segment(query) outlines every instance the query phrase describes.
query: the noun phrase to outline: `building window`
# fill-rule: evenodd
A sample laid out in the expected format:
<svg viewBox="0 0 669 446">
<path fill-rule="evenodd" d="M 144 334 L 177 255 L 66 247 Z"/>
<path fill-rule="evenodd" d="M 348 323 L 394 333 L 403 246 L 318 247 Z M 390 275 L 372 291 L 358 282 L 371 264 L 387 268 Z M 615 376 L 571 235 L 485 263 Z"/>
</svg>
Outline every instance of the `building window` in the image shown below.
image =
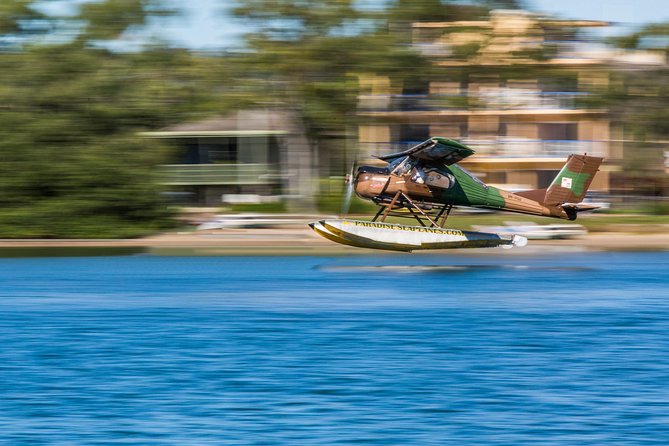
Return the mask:
<svg viewBox="0 0 669 446">
<path fill-rule="evenodd" d="M 220 138 L 193 138 L 175 139 L 174 141 L 180 149 L 179 161 L 188 164 L 230 163 L 238 162 L 238 139 L 234 137 L 222 137 Z"/>
<path fill-rule="evenodd" d="M 200 144 L 201 152 L 206 152 L 208 161 L 210 163 L 227 163 L 236 162 L 238 149 L 237 138 L 200 138 Z"/>
<path fill-rule="evenodd" d="M 574 140 L 578 140 L 577 123 L 538 123 L 539 138 L 542 140 L 559 141 Z"/>
<path fill-rule="evenodd" d="M 399 126 L 399 139 L 401 143 L 410 144 L 416 144 L 424 141 L 430 138 L 430 125 L 414 124 L 403 124 Z"/>
</svg>

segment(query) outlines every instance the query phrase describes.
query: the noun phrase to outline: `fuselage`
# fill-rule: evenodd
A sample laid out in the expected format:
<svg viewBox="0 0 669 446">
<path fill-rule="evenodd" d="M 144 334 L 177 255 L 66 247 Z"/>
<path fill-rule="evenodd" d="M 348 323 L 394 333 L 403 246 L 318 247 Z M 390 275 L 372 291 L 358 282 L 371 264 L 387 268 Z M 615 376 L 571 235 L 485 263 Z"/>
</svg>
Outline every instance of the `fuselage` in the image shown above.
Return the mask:
<svg viewBox="0 0 669 446">
<path fill-rule="evenodd" d="M 456 164 L 422 168 L 416 165 L 397 163 L 384 168 L 365 166 L 359 168 L 354 179 L 355 191 L 360 197 L 379 202 L 390 201 L 399 191 L 416 202 L 431 204 L 482 207 L 520 213 L 569 219 L 567 213 L 559 206 L 547 206 L 539 202 L 486 184 L 465 169 Z"/>
</svg>

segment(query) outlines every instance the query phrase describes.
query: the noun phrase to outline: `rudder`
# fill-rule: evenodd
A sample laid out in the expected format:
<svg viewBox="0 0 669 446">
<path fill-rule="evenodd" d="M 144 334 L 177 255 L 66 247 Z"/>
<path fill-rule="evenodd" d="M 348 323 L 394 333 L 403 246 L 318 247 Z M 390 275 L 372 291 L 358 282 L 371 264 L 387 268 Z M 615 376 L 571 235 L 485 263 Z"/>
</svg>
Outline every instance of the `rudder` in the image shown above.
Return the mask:
<svg viewBox="0 0 669 446">
<path fill-rule="evenodd" d="M 580 203 L 583 199 L 591 183 L 604 158 L 571 154 L 566 163 L 546 191 L 544 204 L 548 206 L 554 206 L 566 203 Z"/>
</svg>

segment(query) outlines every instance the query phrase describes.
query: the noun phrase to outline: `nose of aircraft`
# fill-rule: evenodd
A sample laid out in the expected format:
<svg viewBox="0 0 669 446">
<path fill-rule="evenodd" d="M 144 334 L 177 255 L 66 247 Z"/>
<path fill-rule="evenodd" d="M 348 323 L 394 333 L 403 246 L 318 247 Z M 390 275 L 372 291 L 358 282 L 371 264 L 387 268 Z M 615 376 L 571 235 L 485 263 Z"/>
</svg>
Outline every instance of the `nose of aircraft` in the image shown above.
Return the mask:
<svg viewBox="0 0 669 446">
<path fill-rule="evenodd" d="M 361 166 L 356 171 L 354 176 L 351 181 L 357 195 L 363 198 L 373 198 L 379 195 L 383 190 L 389 178 L 389 174 L 387 169 L 373 166 Z"/>
</svg>

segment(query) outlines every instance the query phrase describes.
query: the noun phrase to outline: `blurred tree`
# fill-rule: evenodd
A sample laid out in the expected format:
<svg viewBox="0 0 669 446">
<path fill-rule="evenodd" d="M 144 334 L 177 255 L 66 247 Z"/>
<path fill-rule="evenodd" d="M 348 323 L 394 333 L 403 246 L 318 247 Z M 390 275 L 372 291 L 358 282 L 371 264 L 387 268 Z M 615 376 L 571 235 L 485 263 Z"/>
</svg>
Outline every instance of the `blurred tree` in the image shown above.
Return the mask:
<svg viewBox="0 0 669 446">
<path fill-rule="evenodd" d="M 235 16 L 251 22 L 253 31 L 245 37 L 249 51 L 241 61 L 249 73 L 247 77 L 255 82 L 257 103 L 289 108 L 301 118 L 308 136 L 315 148 L 319 141 L 337 135 L 344 137 L 347 129 L 354 124 L 357 96 L 359 89 L 357 76 L 365 74 L 378 74 L 399 80 L 416 76 L 420 71 L 429 69 L 429 64 L 395 33 L 389 32 L 387 12 L 356 10 L 354 0 L 240 0 L 234 11 Z"/>
<path fill-rule="evenodd" d="M 654 23 L 643 26 L 639 31 L 629 34 L 620 36 L 616 36 L 609 38 L 609 42 L 619 47 L 627 49 L 641 49 L 644 45 L 651 49 L 662 50 L 669 50 L 669 23 Z"/>
<path fill-rule="evenodd" d="M 661 144 L 656 141 L 669 141 L 669 112 L 666 105 L 669 101 L 669 69 L 663 64 L 653 69 L 644 66 L 642 76 L 638 70 L 615 70 L 610 73 L 611 81 L 607 90 L 595 98 L 607 106 L 611 112 L 613 123 L 624 131 L 625 139 L 631 139 L 635 142 L 627 142 L 624 160 L 626 175 L 639 177 L 665 177 L 664 152 L 669 149 L 666 144 Z M 624 49 L 643 49 L 657 54 L 661 59 L 666 60 L 669 49 L 669 23 L 657 23 L 645 26 L 635 33 L 610 39 L 610 42 Z M 647 185 L 636 181 L 635 187 L 642 188 Z"/>
<path fill-rule="evenodd" d="M 167 7 L 164 1 L 156 0 L 107 0 L 102 2 L 88 3 L 81 6 L 78 18 L 86 23 L 80 38 L 87 40 L 112 40 L 121 38 L 123 33 L 131 29 L 147 25 L 148 12 L 151 17 L 172 15 L 176 13 L 176 9 Z"/>
<path fill-rule="evenodd" d="M 48 35 L 53 29 L 53 24 L 49 17 L 42 14 L 37 10 L 32 7 L 33 0 L 5 0 L 0 3 L 0 51 L 17 51 L 25 43 Z"/>
<path fill-rule="evenodd" d="M 501 1 L 489 0 L 479 0 L 466 3 L 453 1 L 435 0 L 395 0 L 389 4 L 387 11 L 388 17 L 391 23 L 404 23 L 409 25 L 415 22 L 447 22 L 465 20 L 474 20 L 487 18 L 490 10 L 500 8 L 517 9 L 521 7 L 521 2 L 514 0 Z"/>
<path fill-rule="evenodd" d="M 291 107 L 303 118 L 310 138 L 315 144 L 324 134 L 343 133 L 347 125 L 353 123 L 358 87 L 356 75 L 365 74 L 389 76 L 396 86 L 406 82 L 424 81 L 430 74 L 433 66 L 412 47 L 411 23 L 419 21 L 445 21 L 475 19 L 486 16 L 493 6 L 518 7 L 520 2 L 513 0 L 479 0 L 466 4 L 436 0 L 411 1 L 396 0 L 379 9 L 370 11 L 356 9 L 354 0 L 238 0 L 234 15 L 251 23 L 253 31 L 245 37 L 249 51 L 243 61 L 248 70 L 248 78 L 256 81 L 258 100 L 267 105 L 272 104 Z"/>
<path fill-rule="evenodd" d="M 0 35 L 17 34 L 26 31 L 24 23 L 31 20 L 44 19 L 43 15 L 38 12 L 29 6 L 34 2 L 31 0 L 3 0 L 0 4 Z"/>
<path fill-rule="evenodd" d="M 481 0 L 480 3 L 490 9 L 523 9 L 527 7 L 524 0 Z"/>
<path fill-rule="evenodd" d="M 161 127 L 210 110 L 219 94 L 214 87 L 226 83 L 220 60 L 195 57 L 186 51 L 169 49 L 156 43 L 140 52 L 114 52 L 95 43 L 102 39 L 116 39 L 130 26 L 146 23 L 148 2 L 140 0 L 108 0 L 85 6 L 74 20 L 89 23 L 83 32 L 67 43 L 50 43 L 39 41 L 24 45 L 22 51 L 0 52 L 0 237 L 123 237 L 140 235 L 170 224 L 168 209 L 160 196 L 155 167 L 169 159 L 168 150 L 156 141 L 139 139 L 137 132 Z M 9 23 L 17 16 L 0 7 L 0 20 L 8 31 L 14 29 Z"/>
</svg>

